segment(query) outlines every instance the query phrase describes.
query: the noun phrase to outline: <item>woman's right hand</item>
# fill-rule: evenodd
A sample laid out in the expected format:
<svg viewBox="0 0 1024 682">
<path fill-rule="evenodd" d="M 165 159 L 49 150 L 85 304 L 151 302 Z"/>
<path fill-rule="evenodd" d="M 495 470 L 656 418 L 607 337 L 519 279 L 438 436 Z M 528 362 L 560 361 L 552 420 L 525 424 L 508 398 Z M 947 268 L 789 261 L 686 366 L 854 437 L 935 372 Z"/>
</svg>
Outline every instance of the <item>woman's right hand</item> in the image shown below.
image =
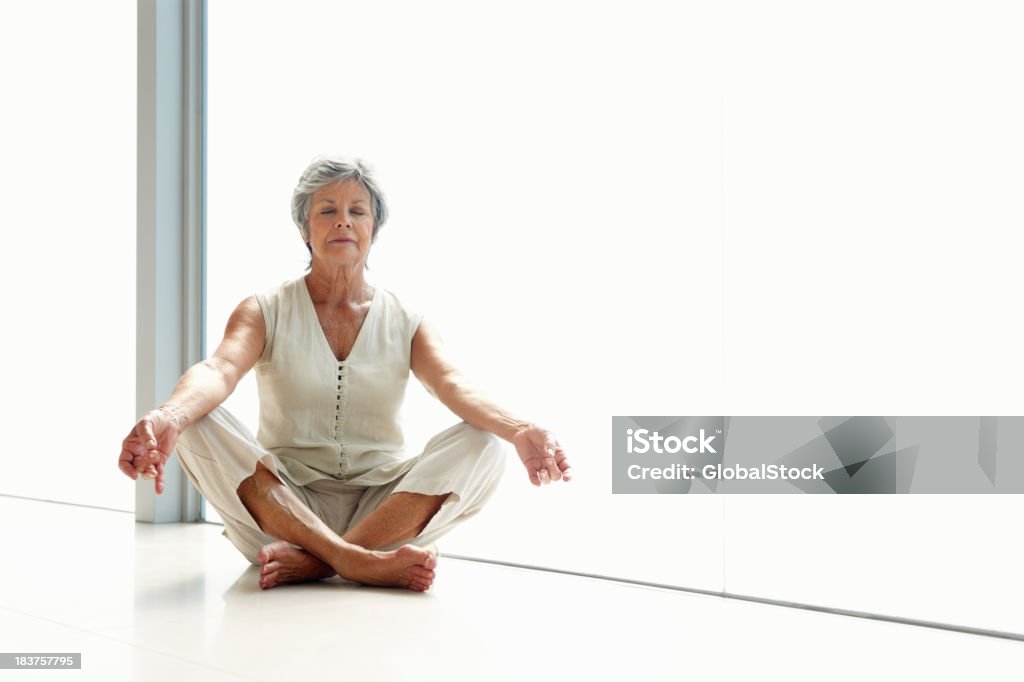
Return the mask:
<svg viewBox="0 0 1024 682">
<path fill-rule="evenodd" d="M 119 461 L 119 467 L 124 474 L 136 481 L 139 475 L 148 480 L 155 480 L 155 492 L 160 495 L 164 489 L 164 467 L 174 448 L 179 432 L 179 422 L 172 413 L 158 408 L 145 414 L 126 437 L 123 441 Z"/>
<path fill-rule="evenodd" d="M 223 340 L 211 358 L 195 364 L 182 376 L 166 403 L 144 415 L 124 440 L 119 460 L 119 469 L 134 481 L 141 475 L 148 480 L 155 480 L 155 490 L 158 495 L 164 491 L 164 467 L 174 449 L 177 438 L 192 422 L 222 403 L 234 389 L 244 374 L 254 366 L 264 349 L 266 341 L 266 332 L 263 312 L 255 296 L 251 296 L 240 303 L 229 319 Z"/>
</svg>

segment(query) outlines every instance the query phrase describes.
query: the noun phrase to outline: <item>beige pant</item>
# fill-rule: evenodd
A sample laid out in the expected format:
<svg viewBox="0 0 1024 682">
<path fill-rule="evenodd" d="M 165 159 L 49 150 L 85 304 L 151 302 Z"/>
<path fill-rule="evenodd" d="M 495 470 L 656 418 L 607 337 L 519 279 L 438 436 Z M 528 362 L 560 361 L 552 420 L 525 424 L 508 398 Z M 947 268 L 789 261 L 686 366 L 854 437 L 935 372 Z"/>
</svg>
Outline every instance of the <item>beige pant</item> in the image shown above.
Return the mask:
<svg viewBox="0 0 1024 682">
<path fill-rule="evenodd" d="M 506 443 L 494 435 L 462 422 L 432 437 L 408 471 L 397 479 L 381 486 L 353 486 L 334 479 L 317 480 L 305 485 L 294 484 L 273 454 L 262 447 L 248 429 L 224 408 L 218 407 L 189 427 L 178 439 L 176 449 L 182 468 L 192 482 L 225 521 L 224 534 L 251 563 L 259 565 L 258 552 L 262 546 L 277 539 L 263 533 L 236 493 L 243 480 L 254 474 L 257 460 L 273 472 L 334 532 L 340 536 L 371 513 L 394 492 L 410 492 L 431 495 L 451 494 L 420 535 L 380 549 L 387 550 L 409 543 L 421 546 L 429 545 L 461 522 L 477 514 L 494 492 L 505 469 Z"/>
</svg>

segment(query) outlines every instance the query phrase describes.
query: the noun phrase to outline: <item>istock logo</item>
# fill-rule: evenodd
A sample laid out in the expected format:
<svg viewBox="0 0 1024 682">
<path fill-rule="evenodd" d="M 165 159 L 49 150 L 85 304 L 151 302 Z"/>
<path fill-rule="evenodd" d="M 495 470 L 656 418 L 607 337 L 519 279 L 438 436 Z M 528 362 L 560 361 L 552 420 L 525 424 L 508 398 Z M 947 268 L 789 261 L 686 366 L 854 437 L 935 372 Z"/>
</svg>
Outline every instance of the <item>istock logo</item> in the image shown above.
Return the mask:
<svg viewBox="0 0 1024 682">
<path fill-rule="evenodd" d="M 658 454 L 675 454 L 681 451 L 689 454 L 704 453 L 718 453 L 712 445 L 715 435 L 706 436 L 705 430 L 700 428 L 699 435 L 693 435 L 682 438 L 675 436 L 662 437 L 657 431 L 650 431 L 646 429 L 626 429 L 627 441 L 627 454 L 644 454 L 651 452 Z"/>
</svg>

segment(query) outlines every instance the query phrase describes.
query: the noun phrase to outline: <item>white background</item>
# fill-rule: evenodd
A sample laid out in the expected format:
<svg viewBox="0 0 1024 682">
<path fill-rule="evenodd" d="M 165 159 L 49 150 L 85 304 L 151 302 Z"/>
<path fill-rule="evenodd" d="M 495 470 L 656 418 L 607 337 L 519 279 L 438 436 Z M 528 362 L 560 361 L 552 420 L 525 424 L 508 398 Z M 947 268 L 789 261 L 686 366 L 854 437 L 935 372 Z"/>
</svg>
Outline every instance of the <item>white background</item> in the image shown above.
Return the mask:
<svg viewBox="0 0 1024 682">
<path fill-rule="evenodd" d="M 120 444 L 135 420 L 136 76 L 136 11 L 134 2 L 64 2 L 20 3 L 0 21 L 0 71 L 4 96 L 0 112 L 0 178 L 3 224 L 0 275 L 4 297 L 0 355 L 4 363 L 0 433 L 2 437 L 0 493 L 120 509 L 134 509 L 134 484 L 116 468 Z"/>
</svg>

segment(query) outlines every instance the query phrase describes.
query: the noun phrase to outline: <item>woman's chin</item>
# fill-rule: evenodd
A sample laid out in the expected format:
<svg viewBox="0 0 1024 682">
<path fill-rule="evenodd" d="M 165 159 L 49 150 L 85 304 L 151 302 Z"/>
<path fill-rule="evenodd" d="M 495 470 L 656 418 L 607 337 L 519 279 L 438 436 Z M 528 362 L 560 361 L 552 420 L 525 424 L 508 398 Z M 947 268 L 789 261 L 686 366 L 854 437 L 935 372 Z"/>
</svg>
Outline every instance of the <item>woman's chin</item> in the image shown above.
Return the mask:
<svg viewBox="0 0 1024 682">
<path fill-rule="evenodd" d="M 354 268 L 359 266 L 364 262 L 356 257 L 340 255 L 329 255 L 319 259 L 320 263 L 330 268 Z"/>
</svg>

